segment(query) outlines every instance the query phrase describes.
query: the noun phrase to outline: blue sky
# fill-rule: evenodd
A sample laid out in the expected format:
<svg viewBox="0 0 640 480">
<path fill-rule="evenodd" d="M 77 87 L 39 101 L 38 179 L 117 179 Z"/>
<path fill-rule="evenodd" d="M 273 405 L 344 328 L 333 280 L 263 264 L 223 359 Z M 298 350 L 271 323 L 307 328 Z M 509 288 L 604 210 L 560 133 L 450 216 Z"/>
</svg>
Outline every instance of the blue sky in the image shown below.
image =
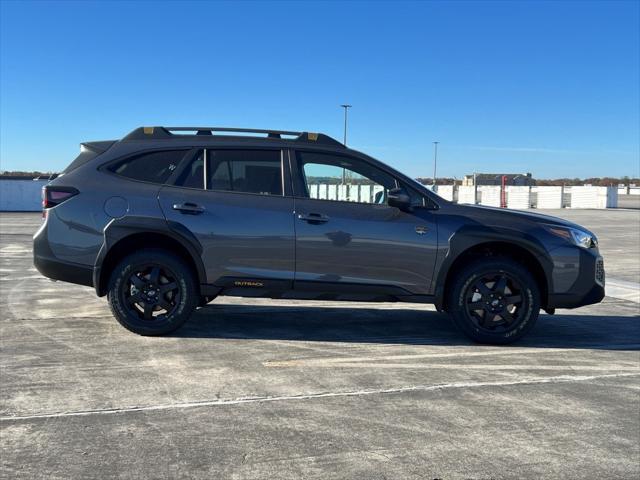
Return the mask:
<svg viewBox="0 0 640 480">
<path fill-rule="evenodd" d="M 353 2 L 349 3 L 275 2 L 1 2 L 0 88 L 1 170 L 60 170 L 78 154 L 80 141 L 118 138 L 139 125 L 212 125 L 319 131 L 342 138 L 342 102 L 351 103 L 349 144 L 414 176 L 432 175 L 433 140 L 439 140 L 438 175 L 459 177 L 472 171 L 531 172 L 538 178 L 640 175 L 640 2 Z"/>
</svg>

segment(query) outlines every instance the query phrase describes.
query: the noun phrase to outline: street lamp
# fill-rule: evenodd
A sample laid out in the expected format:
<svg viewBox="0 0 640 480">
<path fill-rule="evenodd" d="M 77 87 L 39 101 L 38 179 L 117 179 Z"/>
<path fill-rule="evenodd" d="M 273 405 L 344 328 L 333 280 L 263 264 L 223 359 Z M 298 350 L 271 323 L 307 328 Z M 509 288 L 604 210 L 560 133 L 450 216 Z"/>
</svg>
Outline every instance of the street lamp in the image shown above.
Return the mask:
<svg viewBox="0 0 640 480">
<path fill-rule="evenodd" d="M 434 146 L 434 165 L 433 182 L 434 187 L 436 184 L 437 161 L 437 152 L 439 141 L 435 141 L 433 142 Z"/>
<path fill-rule="evenodd" d="M 344 138 L 343 143 L 346 147 L 347 143 L 347 127 L 348 113 L 348 109 L 352 107 L 352 105 L 346 104 L 342 104 L 341 107 L 344 108 Z"/>
</svg>

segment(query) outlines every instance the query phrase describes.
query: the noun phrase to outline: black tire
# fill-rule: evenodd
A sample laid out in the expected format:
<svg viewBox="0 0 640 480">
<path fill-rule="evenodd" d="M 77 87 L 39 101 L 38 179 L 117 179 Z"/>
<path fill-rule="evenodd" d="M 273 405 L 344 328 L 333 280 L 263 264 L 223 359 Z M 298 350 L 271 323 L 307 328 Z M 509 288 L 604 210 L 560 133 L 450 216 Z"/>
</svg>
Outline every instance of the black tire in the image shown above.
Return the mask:
<svg viewBox="0 0 640 480">
<path fill-rule="evenodd" d="M 498 257 L 476 260 L 458 272 L 451 286 L 448 299 L 448 310 L 456 326 L 466 335 L 476 342 L 491 344 L 506 344 L 514 342 L 521 338 L 532 329 L 539 315 L 540 305 L 540 290 L 533 276 L 522 266 L 511 259 Z"/>
<path fill-rule="evenodd" d="M 167 251 L 159 249 L 144 249 L 128 255 L 114 268 L 109 281 L 107 296 L 112 313 L 119 323 L 127 329 L 140 335 L 151 336 L 166 334 L 180 328 L 191 315 L 200 300 L 193 273 L 183 260 Z"/>
</svg>

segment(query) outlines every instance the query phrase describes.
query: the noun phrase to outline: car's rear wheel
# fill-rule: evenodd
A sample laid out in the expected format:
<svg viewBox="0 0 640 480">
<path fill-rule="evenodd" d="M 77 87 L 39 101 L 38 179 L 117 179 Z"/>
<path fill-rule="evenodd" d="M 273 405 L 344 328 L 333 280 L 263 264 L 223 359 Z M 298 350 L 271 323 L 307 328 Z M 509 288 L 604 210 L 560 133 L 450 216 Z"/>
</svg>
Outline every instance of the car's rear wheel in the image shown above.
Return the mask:
<svg viewBox="0 0 640 480">
<path fill-rule="evenodd" d="M 143 249 L 127 256 L 117 265 L 111 274 L 107 296 L 113 314 L 121 325 L 133 332 L 142 335 L 162 335 L 175 330 L 184 324 L 198 304 L 199 299 L 193 274 L 188 266 L 179 258 L 164 250 L 152 249 Z"/>
<path fill-rule="evenodd" d="M 474 261 L 457 274 L 449 293 L 448 310 L 459 329 L 476 342 L 495 344 L 507 344 L 522 338 L 534 325 L 538 317 L 540 308 L 540 292 L 537 283 L 531 274 L 519 264 L 507 258 L 489 258 Z"/>
</svg>

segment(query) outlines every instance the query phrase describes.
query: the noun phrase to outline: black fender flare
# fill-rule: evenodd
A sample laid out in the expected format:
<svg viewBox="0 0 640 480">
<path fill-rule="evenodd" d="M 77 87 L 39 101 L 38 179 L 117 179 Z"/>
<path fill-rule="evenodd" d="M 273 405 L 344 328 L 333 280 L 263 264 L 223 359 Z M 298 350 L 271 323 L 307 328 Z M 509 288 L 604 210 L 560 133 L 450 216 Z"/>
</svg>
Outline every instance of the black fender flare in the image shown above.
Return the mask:
<svg viewBox="0 0 640 480">
<path fill-rule="evenodd" d="M 103 264 L 113 246 L 125 238 L 135 234 L 148 233 L 157 233 L 168 237 L 180 243 L 188 252 L 196 268 L 199 285 L 206 283 L 206 273 L 202 259 L 203 248 L 198 239 L 185 227 L 179 223 L 157 218 L 137 216 L 128 216 L 111 220 L 104 230 L 104 240 L 96 258 L 93 270 L 93 282 L 97 295 L 102 297 L 105 293 L 104 282 L 101 274 Z"/>
<path fill-rule="evenodd" d="M 512 244 L 529 252 L 541 266 L 545 277 L 548 292 L 553 292 L 553 280 L 552 276 L 553 266 L 553 261 L 541 242 L 532 235 L 508 228 L 477 225 L 463 226 L 449 237 L 447 251 L 438 269 L 435 292 L 435 304 L 438 309 L 442 309 L 445 302 L 445 288 L 447 277 L 452 267 L 458 258 L 470 249 L 483 244 L 496 242 Z"/>
</svg>

